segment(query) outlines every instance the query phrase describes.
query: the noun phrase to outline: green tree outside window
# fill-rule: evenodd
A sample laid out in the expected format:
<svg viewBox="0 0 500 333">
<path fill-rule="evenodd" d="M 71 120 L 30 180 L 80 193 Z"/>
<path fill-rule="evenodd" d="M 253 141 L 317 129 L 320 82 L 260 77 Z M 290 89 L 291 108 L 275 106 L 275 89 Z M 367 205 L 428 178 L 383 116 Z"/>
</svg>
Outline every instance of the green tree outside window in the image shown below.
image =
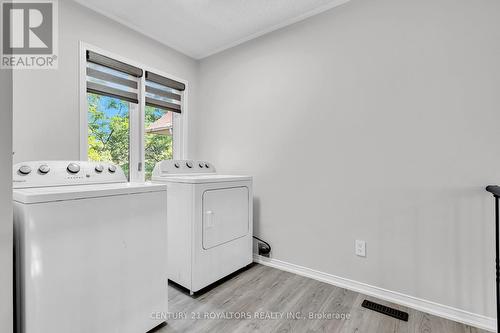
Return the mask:
<svg viewBox="0 0 500 333">
<path fill-rule="evenodd" d="M 112 162 L 118 165 L 124 170 L 125 174 L 129 175 L 129 147 L 130 143 L 129 124 L 129 103 L 119 99 L 89 93 L 87 96 L 88 104 L 88 158 L 92 161 L 99 161 Z M 152 171 L 156 163 L 163 160 L 172 158 L 173 153 L 172 149 L 173 145 L 171 133 L 164 133 L 160 134 L 146 131 L 150 126 L 164 116 L 166 112 L 160 109 L 146 106 L 145 111 L 145 125 L 146 129 L 145 140 L 145 177 L 147 181 L 151 179 Z"/>
</svg>

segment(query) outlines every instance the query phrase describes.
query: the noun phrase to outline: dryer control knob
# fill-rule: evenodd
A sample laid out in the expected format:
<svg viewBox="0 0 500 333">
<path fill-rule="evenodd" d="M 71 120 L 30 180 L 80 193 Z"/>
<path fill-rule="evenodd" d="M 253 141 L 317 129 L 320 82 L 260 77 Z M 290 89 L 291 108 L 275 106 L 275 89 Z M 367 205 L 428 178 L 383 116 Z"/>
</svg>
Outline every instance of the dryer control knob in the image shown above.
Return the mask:
<svg viewBox="0 0 500 333">
<path fill-rule="evenodd" d="M 101 164 L 95 166 L 95 170 L 97 173 L 101 173 L 105 170 L 104 169 L 103 165 L 99 165 Z"/>
<path fill-rule="evenodd" d="M 108 171 L 111 173 L 115 173 L 116 171 L 116 167 L 115 165 L 111 165 L 108 167 Z"/>
<path fill-rule="evenodd" d="M 204 167 L 204 164 L 203 163 L 199 163 L 199 167 L 202 168 Z"/>
<path fill-rule="evenodd" d="M 205 167 L 208 168 L 210 168 L 210 165 L 207 163 L 205 163 Z"/>
<path fill-rule="evenodd" d="M 18 171 L 19 171 L 19 173 L 23 175 L 27 175 L 31 173 L 32 170 L 30 166 L 24 165 L 20 167 Z"/>
<path fill-rule="evenodd" d="M 178 163 L 176 163 L 174 164 L 175 168 L 180 168 L 180 164 Z"/>
<path fill-rule="evenodd" d="M 186 162 L 186 166 L 189 168 L 192 168 L 193 167 L 193 163 L 191 162 Z"/>
<path fill-rule="evenodd" d="M 50 172 L 50 167 L 48 165 L 44 164 L 45 165 L 41 165 L 38 170 L 41 174 L 46 174 Z"/>
<path fill-rule="evenodd" d="M 67 167 L 67 171 L 73 174 L 75 174 L 79 172 L 80 170 L 80 166 L 78 164 L 74 163 L 70 163 Z"/>
</svg>

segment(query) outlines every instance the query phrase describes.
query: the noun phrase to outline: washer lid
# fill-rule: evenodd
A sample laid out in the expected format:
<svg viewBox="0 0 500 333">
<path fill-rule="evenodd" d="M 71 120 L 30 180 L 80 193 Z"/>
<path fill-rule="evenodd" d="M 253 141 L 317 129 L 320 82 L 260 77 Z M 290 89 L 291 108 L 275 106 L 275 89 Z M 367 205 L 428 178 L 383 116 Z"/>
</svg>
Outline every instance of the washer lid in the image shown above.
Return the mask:
<svg viewBox="0 0 500 333">
<path fill-rule="evenodd" d="M 153 181 L 158 182 L 164 182 L 187 183 L 191 184 L 208 183 L 233 182 L 236 181 L 251 181 L 253 176 L 237 175 L 229 175 L 207 174 L 201 174 L 199 175 L 174 175 L 155 177 L 153 175 Z"/>
<path fill-rule="evenodd" d="M 81 199 L 113 196 L 120 195 L 127 195 L 154 192 L 161 192 L 167 189 L 166 185 L 146 183 L 118 183 L 114 184 L 82 185 L 70 186 L 44 187 L 17 189 L 13 190 L 13 197 L 14 201 L 27 204 Z"/>
</svg>

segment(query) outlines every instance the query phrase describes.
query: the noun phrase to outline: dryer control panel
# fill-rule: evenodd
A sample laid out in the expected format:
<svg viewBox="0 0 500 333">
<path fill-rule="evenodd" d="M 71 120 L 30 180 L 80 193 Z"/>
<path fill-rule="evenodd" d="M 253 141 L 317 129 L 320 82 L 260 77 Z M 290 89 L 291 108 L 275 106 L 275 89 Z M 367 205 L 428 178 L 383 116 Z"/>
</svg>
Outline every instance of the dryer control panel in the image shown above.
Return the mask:
<svg viewBox="0 0 500 333">
<path fill-rule="evenodd" d="M 157 177 L 170 175 L 189 174 L 211 174 L 216 172 L 215 167 L 210 163 L 205 161 L 193 160 L 164 160 L 156 164 L 153 173 L 153 177 Z"/>
<path fill-rule="evenodd" d="M 127 179 L 121 167 L 110 163 L 100 162 L 78 161 L 32 161 L 15 164 L 13 167 L 13 188 L 31 188 L 38 187 L 59 186 L 97 184 L 116 183 L 126 183 Z"/>
</svg>

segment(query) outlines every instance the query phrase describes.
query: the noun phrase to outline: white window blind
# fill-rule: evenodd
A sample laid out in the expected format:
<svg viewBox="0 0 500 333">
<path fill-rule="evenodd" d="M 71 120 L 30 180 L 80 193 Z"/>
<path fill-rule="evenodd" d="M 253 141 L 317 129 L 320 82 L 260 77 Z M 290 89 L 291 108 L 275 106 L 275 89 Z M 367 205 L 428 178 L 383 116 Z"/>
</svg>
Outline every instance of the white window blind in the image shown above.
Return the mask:
<svg viewBox="0 0 500 333">
<path fill-rule="evenodd" d="M 139 80 L 143 74 L 143 70 L 138 68 L 90 51 L 87 51 L 87 66 L 86 70 L 87 78 L 87 92 L 98 94 L 121 99 L 133 103 L 138 103 Z"/>
<path fill-rule="evenodd" d="M 146 93 L 146 105 L 169 111 L 180 113 L 182 112 L 181 107 L 182 91 L 186 90 L 183 83 L 146 71 L 146 85 L 145 89 Z"/>
</svg>

